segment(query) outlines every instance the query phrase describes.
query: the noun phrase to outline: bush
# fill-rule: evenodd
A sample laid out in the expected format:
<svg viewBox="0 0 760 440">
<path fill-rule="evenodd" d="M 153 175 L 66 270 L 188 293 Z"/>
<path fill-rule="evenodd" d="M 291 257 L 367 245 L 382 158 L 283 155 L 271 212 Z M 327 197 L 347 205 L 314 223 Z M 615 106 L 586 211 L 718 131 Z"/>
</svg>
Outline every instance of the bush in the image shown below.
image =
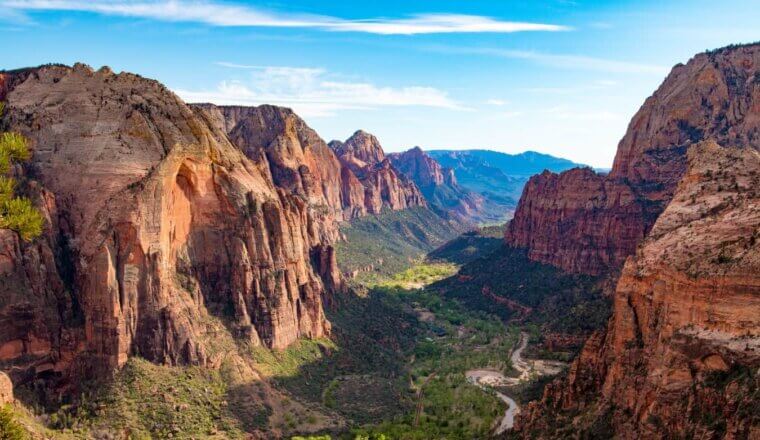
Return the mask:
<svg viewBox="0 0 760 440">
<path fill-rule="evenodd" d="M 31 200 L 14 196 L 15 181 L 11 178 L 0 176 L 0 228 L 17 231 L 23 240 L 30 241 L 42 233 L 43 219 L 40 213 L 33 206 Z M 0 174 L 5 174 L 9 173 L 12 163 L 19 161 L 24 161 L 30 158 L 27 141 L 20 133 L 0 133 Z"/>
<path fill-rule="evenodd" d="M 9 406 L 0 407 L 0 440 L 24 440 L 29 439 L 29 436 L 25 429 L 14 419 L 14 415 Z"/>
</svg>

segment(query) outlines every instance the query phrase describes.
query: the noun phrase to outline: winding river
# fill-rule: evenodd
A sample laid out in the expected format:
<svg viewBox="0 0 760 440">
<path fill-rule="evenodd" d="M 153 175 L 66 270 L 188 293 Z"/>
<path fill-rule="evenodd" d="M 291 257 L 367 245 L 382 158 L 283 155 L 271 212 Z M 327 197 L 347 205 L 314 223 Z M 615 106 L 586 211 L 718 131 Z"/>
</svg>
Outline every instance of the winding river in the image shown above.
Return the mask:
<svg viewBox="0 0 760 440">
<path fill-rule="evenodd" d="M 529 363 L 522 359 L 522 352 L 527 346 L 529 336 L 524 332 L 520 334 L 520 341 L 517 349 L 514 350 L 510 358 L 513 366 L 521 374 L 516 378 L 508 378 L 498 371 L 489 369 L 474 369 L 466 372 L 466 376 L 468 381 L 473 384 L 484 390 L 489 390 L 494 392 L 498 398 L 505 402 L 508 406 L 496 430 L 496 434 L 500 434 L 512 428 L 514 424 L 514 418 L 519 412 L 519 406 L 514 399 L 492 388 L 493 387 L 518 384 L 524 380 L 529 380 L 531 373 L 534 369 Z"/>
</svg>

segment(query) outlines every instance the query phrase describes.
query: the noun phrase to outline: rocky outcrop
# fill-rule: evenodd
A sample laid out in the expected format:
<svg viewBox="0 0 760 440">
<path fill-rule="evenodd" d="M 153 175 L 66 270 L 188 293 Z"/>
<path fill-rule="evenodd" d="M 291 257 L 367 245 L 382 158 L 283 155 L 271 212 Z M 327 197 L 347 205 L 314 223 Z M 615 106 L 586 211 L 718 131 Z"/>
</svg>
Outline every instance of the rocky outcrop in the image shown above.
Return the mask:
<svg viewBox="0 0 760 440">
<path fill-rule="evenodd" d="M 364 206 L 368 213 L 377 214 L 384 208 L 398 210 L 427 205 L 425 198 L 413 181 L 397 171 L 385 155 L 379 141 L 372 135 L 363 131 L 359 130 L 344 142 L 336 141 L 330 142 L 330 147 L 335 153 L 343 166 L 345 192 L 352 200 L 356 198 L 356 191 L 352 190 L 356 182 L 360 183 L 364 189 L 363 196 Z"/>
<path fill-rule="evenodd" d="M 526 185 L 519 205 L 506 233 L 508 243 L 516 247 L 527 248 L 529 259 L 554 265 L 570 272 L 597 275 L 618 267 L 645 236 L 652 213 L 648 212 L 639 197 L 629 185 L 597 174 L 589 168 L 578 168 L 557 174 L 546 171 L 531 178 Z"/>
<path fill-rule="evenodd" d="M 354 170 L 360 172 L 368 166 L 374 165 L 380 163 L 385 159 L 385 155 L 379 140 L 373 135 L 362 130 L 358 130 L 349 138 L 344 142 L 334 140 L 330 142 L 330 146 L 342 162 L 346 164 Z"/>
<path fill-rule="evenodd" d="M 459 186 L 456 180 L 453 169 L 443 167 L 419 147 L 415 147 L 405 152 L 389 154 L 388 158 L 399 171 L 415 182 L 430 205 L 440 215 L 454 219 L 461 223 L 476 223 L 484 220 L 483 214 L 484 206 L 487 202 L 483 197 Z"/>
<path fill-rule="evenodd" d="M 260 108 L 259 119 L 247 118 L 245 124 L 235 124 L 238 143 L 232 143 L 222 127 L 233 119 L 188 106 L 159 83 L 129 73 L 115 74 L 106 68 L 95 71 L 81 64 L 72 67 L 50 66 L 1 74 L 6 108 L 2 128 L 19 132 L 29 138 L 34 158 L 21 172 L 22 191 L 35 198 L 47 220 L 43 237 L 26 244 L 10 231 L 0 230 L 0 367 L 21 381 L 80 370 L 111 370 L 135 354 L 158 363 L 214 364 L 226 349 L 210 342 L 220 330 L 254 344 L 281 349 L 301 337 L 321 337 L 331 331 L 322 309 L 323 294 L 340 283 L 331 242 L 337 234 L 322 206 L 341 208 L 340 186 L 325 188 L 340 175 L 329 170 L 291 170 L 296 162 L 330 160 L 331 151 L 309 146 L 318 142 L 277 108 Z M 240 140 L 254 133 L 266 149 L 246 148 Z"/>
<path fill-rule="evenodd" d="M 416 206 L 424 206 L 425 200 L 411 182 L 399 177 L 385 160 L 383 150 L 375 137 L 362 131 L 357 132 L 338 149 L 329 147 L 304 121 L 289 109 L 266 105 L 255 107 L 217 106 L 210 104 L 197 104 L 193 106 L 202 109 L 220 130 L 227 133 L 232 143 L 237 146 L 250 158 L 254 160 L 261 155 L 268 163 L 276 186 L 306 198 L 311 205 L 320 207 L 320 224 L 331 225 L 328 230 L 335 231 L 334 223 L 381 212 L 383 208 L 398 210 Z M 332 147 L 339 145 L 332 141 Z"/>
<path fill-rule="evenodd" d="M 527 185 L 506 235 L 509 245 L 528 248 L 529 257 L 570 271 L 597 275 L 606 271 L 619 269 L 654 223 L 671 198 L 677 183 L 684 173 L 688 148 L 704 139 L 713 139 L 725 146 L 760 149 L 760 46 L 756 44 L 723 49 L 697 55 L 685 65 L 676 66 L 657 91 L 645 103 L 632 120 L 626 134 L 620 143 L 612 170 L 607 176 L 596 176 L 590 171 L 568 171 L 558 176 L 548 173 L 532 178 Z"/>
<path fill-rule="evenodd" d="M 624 266 L 614 297 L 614 312 L 607 329 L 591 338 L 572 367 L 566 381 L 547 386 L 542 403 L 532 403 L 523 413 L 518 428 L 526 436 L 551 437 L 610 429 L 619 438 L 753 438 L 760 433 L 760 422 L 756 410 L 760 394 L 760 319 L 760 153 L 750 148 L 722 147 L 711 141 L 690 147 L 688 155 L 688 164 L 670 202 L 632 258 Z"/>
<path fill-rule="evenodd" d="M 4 405 L 9 403 L 13 403 L 14 400 L 13 385 L 9 377 L 4 373 L 0 371 L 0 405 Z"/>
</svg>

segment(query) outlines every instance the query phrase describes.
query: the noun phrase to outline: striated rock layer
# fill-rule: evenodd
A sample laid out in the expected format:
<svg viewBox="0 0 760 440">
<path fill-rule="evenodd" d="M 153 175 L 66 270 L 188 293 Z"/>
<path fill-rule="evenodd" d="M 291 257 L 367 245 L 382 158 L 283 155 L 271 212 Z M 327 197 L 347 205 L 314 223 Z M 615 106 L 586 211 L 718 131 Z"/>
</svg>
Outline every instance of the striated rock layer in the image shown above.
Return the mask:
<svg viewBox="0 0 760 440">
<path fill-rule="evenodd" d="M 397 210 L 427 205 L 425 198 L 413 181 L 397 171 L 386 156 L 377 138 L 369 133 L 359 130 L 344 142 L 336 141 L 330 142 L 330 146 L 337 156 L 343 166 L 343 173 L 346 177 L 344 186 L 348 189 L 344 192 L 352 198 L 345 200 L 348 206 L 355 204 L 354 182 L 358 182 L 364 189 L 363 194 L 363 205 L 368 213 L 379 214 L 384 207 Z"/>
<path fill-rule="evenodd" d="M 488 208 L 483 197 L 458 185 L 453 169 L 443 167 L 419 147 L 415 147 L 405 152 L 391 154 L 387 156 L 398 170 L 417 184 L 428 203 L 439 215 L 456 220 L 461 223 L 474 223 L 484 220 L 484 210 Z"/>
<path fill-rule="evenodd" d="M 624 266 L 614 297 L 614 312 L 607 329 L 591 338 L 572 367 L 566 381 L 547 386 L 542 402 L 529 405 L 519 420 L 518 431 L 526 437 L 554 438 L 561 436 L 613 433 L 619 438 L 756 438 L 760 433 L 760 419 L 757 410 L 760 394 L 760 284 L 760 155 L 756 150 L 721 146 L 711 141 L 689 148 L 688 167 L 670 202 L 634 256 Z"/>
<path fill-rule="evenodd" d="M 760 44 L 722 49 L 697 55 L 685 65 L 677 65 L 655 93 L 648 99 L 629 124 L 628 131 L 620 143 L 612 170 L 607 176 L 597 175 L 589 170 L 572 170 L 559 174 L 545 173 L 531 178 L 525 188 L 514 217 L 506 232 L 506 241 L 514 246 L 527 248 L 529 257 L 534 260 L 555 265 L 569 271 L 596 275 L 620 268 L 627 257 L 633 253 L 671 198 L 677 183 L 685 172 L 686 153 L 691 146 L 705 139 L 715 139 L 721 146 L 760 149 Z"/>
<path fill-rule="evenodd" d="M 0 367 L 17 380 L 65 375 L 77 368 L 99 371 L 118 367 L 134 354 L 159 363 L 215 364 L 224 351 L 210 343 L 219 321 L 239 340 L 281 349 L 300 337 L 321 337 L 331 331 L 322 309 L 323 293 L 341 285 L 331 241 L 338 235 L 326 206 L 343 211 L 338 163 L 320 139 L 288 110 L 266 107 L 238 112 L 246 118 L 230 110 L 226 116 L 187 105 L 159 83 L 129 73 L 115 74 L 106 68 L 96 71 L 80 64 L 73 67 L 51 66 L 0 74 L 0 99 L 7 104 L 2 128 L 20 132 L 29 138 L 33 159 L 21 173 L 22 191 L 34 198 L 47 220 L 43 237 L 26 244 L 9 230 L 0 230 Z M 334 168 L 315 165 L 332 161 Z"/>
</svg>

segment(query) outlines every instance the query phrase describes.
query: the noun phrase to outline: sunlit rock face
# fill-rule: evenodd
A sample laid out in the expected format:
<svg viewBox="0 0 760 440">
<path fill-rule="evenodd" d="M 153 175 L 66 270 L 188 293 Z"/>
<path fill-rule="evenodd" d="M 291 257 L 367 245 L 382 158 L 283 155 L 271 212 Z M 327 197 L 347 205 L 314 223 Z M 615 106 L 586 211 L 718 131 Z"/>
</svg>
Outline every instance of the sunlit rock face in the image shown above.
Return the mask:
<svg viewBox="0 0 760 440">
<path fill-rule="evenodd" d="M 393 165 L 404 175 L 413 180 L 420 189 L 431 208 L 444 217 L 452 219 L 462 224 L 475 224 L 486 219 L 485 211 L 487 203 L 482 196 L 461 187 L 457 182 L 453 169 L 443 167 L 419 147 L 415 147 L 405 152 L 388 154 L 388 157 Z"/>
<path fill-rule="evenodd" d="M 398 210 L 420 206 L 427 206 L 426 200 L 415 183 L 397 170 L 386 156 L 377 138 L 369 133 L 359 130 L 344 142 L 336 141 L 330 142 L 330 146 L 337 156 L 344 168 L 344 172 L 348 177 L 344 183 L 345 193 L 350 196 L 352 201 L 357 197 L 352 194 L 359 193 L 352 188 L 357 181 L 364 189 L 363 194 L 363 207 L 367 212 L 376 214 L 381 212 L 383 208 Z"/>
<path fill-rule="evenodd" d="M 572 367 L 567 380 L 547 387 L 542 401 L 531 404 L 523 414 L 521 429 L 526 435 L 533 430 L 550 434 L 548 418 L 553 413 L 568 424 L 574 421 L 566 415 L 582 411 L 608 412 L 616 433 L 622 438 L 670 438 L 689 436 L 709 438 L 716 430 L 708 421 L 717 416 L 723 421 L 721 438 L 753 438 L 760 428 L 746 410 L 757 404 L 757 386 L 755 374 L 760 364 L 760 166 L 760 153 L 754 150 L 720 146 L 709 141 L 690 148 L 687 168 L 669 204 L 635 254 L 625 264 L 614 295 L 614 312 L 607 329 L 591 338 Z M 721 383 L 717 377 L 730 378 Z"/>
<path fill-rule="evenodd" d="M 506 241 L 514 246 L 527 248 L 530 258 L 578 273 L 597 274 L 621 268 L 627 256 L 631 255 L 669 201 L 686 168 L 687 150 L 704 139 L 714 139 L 720 146 L 760 149 L 760 45 L 747 45 L 697 55 L 686 64 L 676 66 L 660 87 L 644 104 L 629 124 L 628 131 L 619 144 L 612 170 L 607 176 L 598 176 L 589 170 L 572 170 L 561 174 L 545 173 L 533 177 L 527 185 L 506 235 Z"/>
<path fill-rule="evenodd" d="M 95 71 L 84 65 L 52 66 L 0 74 L 0 98 L 7 104 L 2 129 L 18 131 L 29 138 L 33 157 L 30 165 L 18 169 L 24 183 L 22 190 L 34 198 L 47 220 L 44 235 L 31 243 L 22 243 L 14 233 L 0 229 L 0 365 L 23 381 L 44 374 L 64 376 L 84 370 L 111 370 L 135 354 L 161 364 L 216 364 L 221 351 L 208 342 L 219 330 L 255 345 L 281 349 L 301 337 L 321 337 L 331 331 L 322 308 L 323 294 L 342 285 L 331 243 L 337 235 L 334 217 L 321 206 L 332 206 L 342 214 L 341 186 L 329 180 L 340 177 L 340 168 L 330 149 L 298 151 L 293 141 L 314 142 L 306 126 L 303 140 L 277 108 L 264 108 L 256 126 L 252 121 L 238 128 L 237 135 L 271 139 L 266 149 L 243 149 L 223 128 L 223 120 L 205 109 L 188 106 L 161 84 L 129 73 L 115 74 L 106 68 Z M 291 174 L 292 163 L 334 162 L 334 175 L 327 167 Z M 214 322 L 226 323 L 221 330 Z"/>
<path fill-rule="evenodd" d="M 553 191 L 563 196 L 576 193 L 562 188 L 577 188 L 579 179 L 567 176 L 572 172 L 600 185 L 625 185 L 626 191 L 591 191 L 586 210 L 580 209 L 584 198 L 571 196 L 566 205 L 574 204 L 577 214 L 558 217 L 564 233 L 577 234 L 587 226 L 575 219 L 597 215 L 605 219 L 594 226 L 608 224 L 610 216 L 597 203 L 605 197 L 630 191 L 637 202 L 614 203 L 615 208 L 640 205 L 643 220 L 625 224 L 643 225 L 643 238 L 626 252 L 612 236 L 599 254 L 592 251 L 602 237 L 586 236 L 588 241 L 564 242 L 558 249 L 566 254 L 549 262 L 569 270 L 587 273 L 601 272 L 595 264 L 571 262 L 579 255 L 592 256 L 590 261 L 615 262 L 607 257 L 618 251 L 617 264 L 607 264 L 606 270 L 622 265 L 614 296 L 614 312 L 606 329 L 590 337 L 566 378 L 546 387 L 543 398 L 527 406 L 518 420 L 517 432 L 524 437 L 541 438 L 602 432 L 620 438 L 757 438 L 760 434 L 760 422 L 754 414 L 758 399 L 760 356 L 760 158 L 760 83 L 758 79 L 759 44 L 727 48 L 697 56 L 684 66 L 678 65 L 636 116 L 618 150 L 614 168 L 608 177 L 598 177 L 587 171 L 575 171 L 536 179 L 535 187 L 567 179 L 572 182 L 558 183 Z M 534 209 L 534 203 L 561 204 L 560 197 L 543 203 L 526 191 L 522 201 L 522 221 L 511 227 L 506 238 L 512 242 L 522 241 L 521 223 L 547 232 L 555 226 L 541 226 L 525 219 L 548 210 Z M 531 249 L 545 249 L 548 233 L 525 245 Z"/>
</svg>

